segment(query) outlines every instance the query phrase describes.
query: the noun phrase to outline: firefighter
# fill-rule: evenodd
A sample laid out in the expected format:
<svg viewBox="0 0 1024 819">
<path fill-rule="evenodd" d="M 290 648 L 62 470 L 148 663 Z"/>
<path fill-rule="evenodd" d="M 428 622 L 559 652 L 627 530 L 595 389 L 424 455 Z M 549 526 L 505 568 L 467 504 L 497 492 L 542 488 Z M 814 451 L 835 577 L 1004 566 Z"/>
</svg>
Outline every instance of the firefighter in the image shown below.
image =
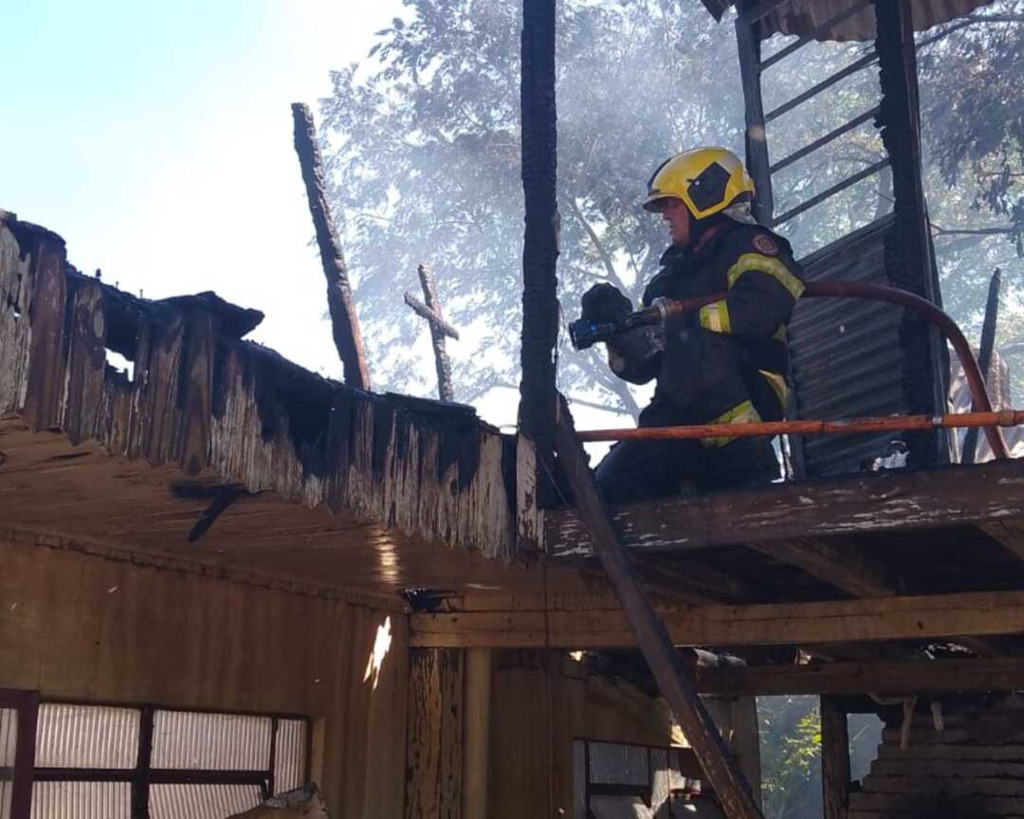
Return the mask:
<svg viewBox="0 0 1024 819">
<path fill-rule="evenodd" d="M 783 419 L 788 399 L 786 326 L 804 287 L 788 241 L 757 224 L 750 213 L 755 186 L 738 158 L 726 149 L 710 147 L 683 152 L 665 161 L 651 177 L 643 208 L 663 216 L 672 242 L 661 258 L 661 269 L 646 286 L 642 303 L 648 307 L 655 298 L 681 299 L 724 292 L 727 296 L 667 325 L 636 328 L 607 343 L 609 364 L 617 376 L 638 385 L 658 379 L 653 399 L 640 415 L 640 427 L 714 423 L 728 425 Z M 597 479 L 611 503 L 675 495 L 689 482 L 704 490 L 768 483 L 779 476 L 779 462 L 768 438 L 734 438 L 724 431 L 720 437 L 685 441 L 630 441 L 617 443 L 597 467 Z M 594 322 L 615 321 L 633 310 L 630 300 L 610 284 L 597 284 L 583 296 L 583 318 Z"/>
</svg>

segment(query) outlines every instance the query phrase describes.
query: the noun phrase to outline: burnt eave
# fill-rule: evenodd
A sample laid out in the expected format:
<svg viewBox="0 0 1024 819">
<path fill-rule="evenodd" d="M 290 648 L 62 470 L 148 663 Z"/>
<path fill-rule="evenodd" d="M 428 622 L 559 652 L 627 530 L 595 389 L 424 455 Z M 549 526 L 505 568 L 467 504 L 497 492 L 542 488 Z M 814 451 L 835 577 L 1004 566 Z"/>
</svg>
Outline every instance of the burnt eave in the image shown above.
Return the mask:
<svg viewBox="0 0 1024 819">
<path fill-rule="evenodd" d="M 265 347 L 242 338 L 262 317 L 208 293 L 157 301 L 136 298 L 69 266 L 60 236 L 7 216 L 0 223 L 0 432 L 3 525 L 10 538 L 82 545 L 87 550 L 127 550 L 209 566 L 264 573 L 330 587 L 393 595 L 410 586 L 452 589 L 521 582 L 525 569 L 514 565 L 514 440 L 478 420 L 472 408 L 404 396 L 368 394 L 308 372 Z M 132 378 L 106 362 L 111 349 L 133 362 Z"/>
</svg>

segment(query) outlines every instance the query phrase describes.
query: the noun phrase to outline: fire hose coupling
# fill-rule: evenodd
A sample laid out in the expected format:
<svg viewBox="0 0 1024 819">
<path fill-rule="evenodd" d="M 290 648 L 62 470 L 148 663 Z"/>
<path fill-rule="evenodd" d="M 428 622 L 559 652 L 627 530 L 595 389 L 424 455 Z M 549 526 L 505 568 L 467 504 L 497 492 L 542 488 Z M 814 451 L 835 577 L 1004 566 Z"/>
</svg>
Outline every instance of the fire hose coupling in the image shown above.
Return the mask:
<svg viewBox="0 0 1024 819">
<path fill-rule="evenodd" d="M 606 342 L 617 335 L 639 327 L 662 324 L 670 317 L 683 312 L 683 307 L 692 307 L 687 303 L 670 300 L 660 296 L 653 301 L 650 307 L 629 314 L 616 321 L 606 322 L 593 322 L 582 318 L 570 324 L 568 328 L 571 343 L 574 349 L 581 352 L 599 342 Z"/>
</svg>

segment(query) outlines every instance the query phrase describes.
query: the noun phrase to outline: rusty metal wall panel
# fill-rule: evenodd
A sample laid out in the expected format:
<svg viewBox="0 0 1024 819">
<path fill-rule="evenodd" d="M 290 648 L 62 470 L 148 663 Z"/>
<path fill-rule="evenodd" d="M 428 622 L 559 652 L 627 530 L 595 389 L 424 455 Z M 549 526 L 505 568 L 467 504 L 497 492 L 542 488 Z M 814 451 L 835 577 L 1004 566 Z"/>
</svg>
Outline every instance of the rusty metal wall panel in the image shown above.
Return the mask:
<svg viewBox="0 0 1024 819">
<path fill-rule="evenodd" d="M 131 789 L 129 783 L 75 782 L 37 782 L 33 784 L 31 819 L 131 819 Z"/>
<path fill-rule="evenodd" d="M 276 740 L 274 781 L 275 779 L 275 792 L 280 793 L 300 787 L 305 784 L 307 736 L 307 722 L 303 720 L 292 720 L 280 719 L 278 725 Z"/>
<path fill-rule="evenodd" d="M 154 715 L 153 749 L 151 763 L 152 768 L 227 770 L 269 770 L 272 718 L 244 715 L 196 713 L 192 712 L 158 711 Z"/>
<path fill-rule="evenodd" d="M 256 807 L 261 801 L 260 792 L 258 786 L 221 785 L 151 785 L 150 790 L 149 813 L 151 819 L 222 819 Z"/>
<path fill-rule="evenodd" d="M 907 411 L 902 388 L 902 353 L 899 343 L 899 325 L 903 310 L 897 306 L 862 300 L 806 299 L 797 304 L 789 334 L 795 392 L 796 418 L 822 419 L 901 413 Z M 884 237 L 892 222 L 891 215 L 803 259 L 807 281 L 843 280 L 887 284 L 883 256 Z M 859 471 L 862 463 L 882 454 L 893 435 L 886 433 L 875 435 L 794 437 L 791 442 L 800 477 L 823 476 Z"/>
<path fill-rule="evenodd" d="M 36 737 L 36 767 L 85 768 L 132 768 L 136 765 L 139 736 L 140 713 L 137 709 L 44 703 L 39 708 Z"/>
</svg>

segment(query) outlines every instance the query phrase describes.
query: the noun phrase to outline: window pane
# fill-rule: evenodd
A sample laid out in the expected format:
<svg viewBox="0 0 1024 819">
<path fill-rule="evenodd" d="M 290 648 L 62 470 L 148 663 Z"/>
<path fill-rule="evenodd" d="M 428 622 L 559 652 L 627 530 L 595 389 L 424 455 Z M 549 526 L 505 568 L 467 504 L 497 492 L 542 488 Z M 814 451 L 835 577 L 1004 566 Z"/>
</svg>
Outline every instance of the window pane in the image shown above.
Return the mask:
<svg viewBox="0 0 1024 819">
<path fill-rule="evenodd" d="M 14 766 L 17 736 L 17 724 L 18 712 L 14 709 L 0 708 L 0 768 L 7 768 Z"/>
<path fill-rule="evenodd" d="M 0 708 L 0 819 L 10 819 L 10 812 L 13 789 L 13 771 L 16 749 L 18 712 L 13 709 L 6 709 Z"/>
<path fill-rule="evenodd" d="M 610 784 L 626 784 L 642 786 L 650 786 L 650 777 L 648 769 L 648 749 L 644 747 L 598 742 L 591 742 L 590 747 L 590 779 L 591 783 Z"/>
<path fill-rule="evenodd" d="M 133 709 L 60 704 L 41 704 L 39 709 L 36 744 L 36 767 L 114 768 L 125 769 L 135 767 L 139 738 L 140 711 Z"/>
<path fill-rule="evenodd" d="M 266 717 L 162 711 L 157 711 L 154 716 L 154 731 L 151 768 L 217 770 L 268 770 L 270 763 L 271 718 Z"/>
<path fill-rule="evenodd" d="M 258 806 L 261 800 L 259 788 L 255 786 L 217 785 L 150 785 L 149 819 L 222 819 Z"/>
<path fill-rule="evenodd" d="M 37 782 L 33 784 L 31 819 L 130 819 L 130 783 L 68 782 Z"/>
<path fill-rule="evenodd" d="M 278 723 L 275 754 L 275 792 L 281 793 L 303 786 L 305 778 L 306 736 L 307 726 L 306 720 L 289 720 L 281 719 Z"/>
<path fill-rule="evenodd" d="M 653 815 L 641 798 L 633 796 L 592 796 L 590 802 L 592 813 L 598 819 L 650 819 Z"/>
</svg>

